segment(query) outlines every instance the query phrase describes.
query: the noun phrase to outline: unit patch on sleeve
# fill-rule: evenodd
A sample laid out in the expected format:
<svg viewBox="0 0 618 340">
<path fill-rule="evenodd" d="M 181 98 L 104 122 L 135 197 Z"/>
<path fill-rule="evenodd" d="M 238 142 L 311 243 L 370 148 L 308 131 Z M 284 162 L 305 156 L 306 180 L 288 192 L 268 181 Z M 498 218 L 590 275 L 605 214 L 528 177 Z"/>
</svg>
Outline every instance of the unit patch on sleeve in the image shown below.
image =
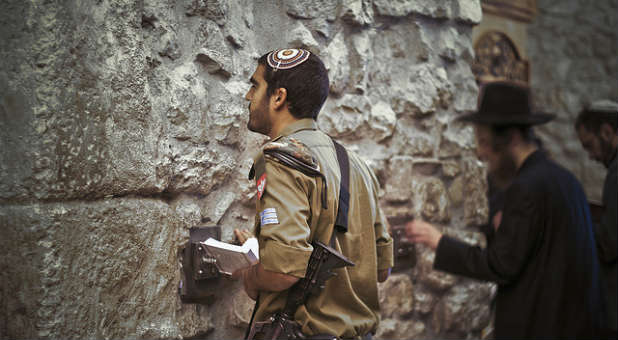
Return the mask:
<svg viewBox="0 0 618 340">
<path fill-rule="evenodd" d="M 279 224 L 278 218 L 277 215 L 275 208 L 267 208 L 260 212 L 261 227 L 262 226 L 270 224 Z"/>
<path fill-rule="evenodd" d="M 261 199 L 262 196 L 266 187 L 266 173 L 263 173 L 261 177 L 258 180 L 256 185 L 257 187 L 257 192 L 258 200 Z"/>
</svg>

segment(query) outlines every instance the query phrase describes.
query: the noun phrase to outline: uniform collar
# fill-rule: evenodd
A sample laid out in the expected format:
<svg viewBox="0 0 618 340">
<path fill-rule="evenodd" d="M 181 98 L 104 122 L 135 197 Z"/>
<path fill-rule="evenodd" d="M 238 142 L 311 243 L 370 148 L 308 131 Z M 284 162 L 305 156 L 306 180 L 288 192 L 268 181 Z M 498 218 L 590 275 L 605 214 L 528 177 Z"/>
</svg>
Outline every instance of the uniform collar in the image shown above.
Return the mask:
<svg viewBox="0 0 618 340">
<path fill-rule="evenodd" d="M 271 141 L 274 141 L 284 136 L 287 136 L 302 130 L 317 130 L 317 125 L 316 121 L 311 118 L 303 118 L 292 123 L 283 128 L 279 135 Z"/>
</svg>

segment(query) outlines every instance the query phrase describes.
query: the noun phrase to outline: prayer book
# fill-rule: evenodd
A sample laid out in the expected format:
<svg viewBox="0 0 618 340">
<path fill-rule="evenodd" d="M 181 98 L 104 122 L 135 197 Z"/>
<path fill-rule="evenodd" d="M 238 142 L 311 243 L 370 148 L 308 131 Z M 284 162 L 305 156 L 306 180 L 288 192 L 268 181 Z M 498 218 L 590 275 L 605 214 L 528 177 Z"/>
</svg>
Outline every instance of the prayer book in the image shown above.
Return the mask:
<svg viewBox="0 0 618 340">
<path fill-rule="evenodd" d="M 200 243 L 205 249 L 208 254 L 214 259 L 214 263 L 220 273 L 227 275 L 231 275 L 236 271 L 248 267 L 257 263 L 259 259 L 259 248 L 257 239 L 255 237 L 251 237 L 241 246 L 225 243 L 209 237 L 207 240 Z"/>
</svg>

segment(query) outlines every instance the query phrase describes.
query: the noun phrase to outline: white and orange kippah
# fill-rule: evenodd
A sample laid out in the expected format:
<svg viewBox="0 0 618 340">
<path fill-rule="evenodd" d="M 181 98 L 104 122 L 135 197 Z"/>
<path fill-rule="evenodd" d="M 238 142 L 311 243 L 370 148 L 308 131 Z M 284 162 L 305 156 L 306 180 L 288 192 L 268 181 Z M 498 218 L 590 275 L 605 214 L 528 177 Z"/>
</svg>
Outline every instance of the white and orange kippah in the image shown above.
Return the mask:
<svg viewBox="0 0 618 340">
<path fill-rule="evenodd" d="M 309 58 L 310 52 L 306 50 L 300 49 L 280 49 L 272 51 L 268 54 L 267 59 L 269 66 L 276 70 L 283 69 L 290 69 L 303 63 Z"/>
</svg>

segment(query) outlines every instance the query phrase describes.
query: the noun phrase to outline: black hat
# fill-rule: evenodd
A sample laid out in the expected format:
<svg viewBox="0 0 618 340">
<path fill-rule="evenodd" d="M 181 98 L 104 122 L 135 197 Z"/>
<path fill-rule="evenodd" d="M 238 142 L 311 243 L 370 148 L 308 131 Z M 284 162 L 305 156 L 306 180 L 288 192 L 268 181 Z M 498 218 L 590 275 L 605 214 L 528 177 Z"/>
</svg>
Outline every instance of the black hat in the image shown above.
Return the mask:
<svg viewBox="0 0 618 340">
<path fill-rule="evenodd" d="M 479 106 L 478 111 L 471 112 L 459 117 L 458 120 L 469 122 L 498 126 L 521 126 L 543 124 L 553 119 L 556 115 L 538 112 L 533 112 L 530 100 L 530 93 L 529 88 L 508 82 L 499 81 L 485 84 L 481 89 L 479 96 Z"/>
</svg>

